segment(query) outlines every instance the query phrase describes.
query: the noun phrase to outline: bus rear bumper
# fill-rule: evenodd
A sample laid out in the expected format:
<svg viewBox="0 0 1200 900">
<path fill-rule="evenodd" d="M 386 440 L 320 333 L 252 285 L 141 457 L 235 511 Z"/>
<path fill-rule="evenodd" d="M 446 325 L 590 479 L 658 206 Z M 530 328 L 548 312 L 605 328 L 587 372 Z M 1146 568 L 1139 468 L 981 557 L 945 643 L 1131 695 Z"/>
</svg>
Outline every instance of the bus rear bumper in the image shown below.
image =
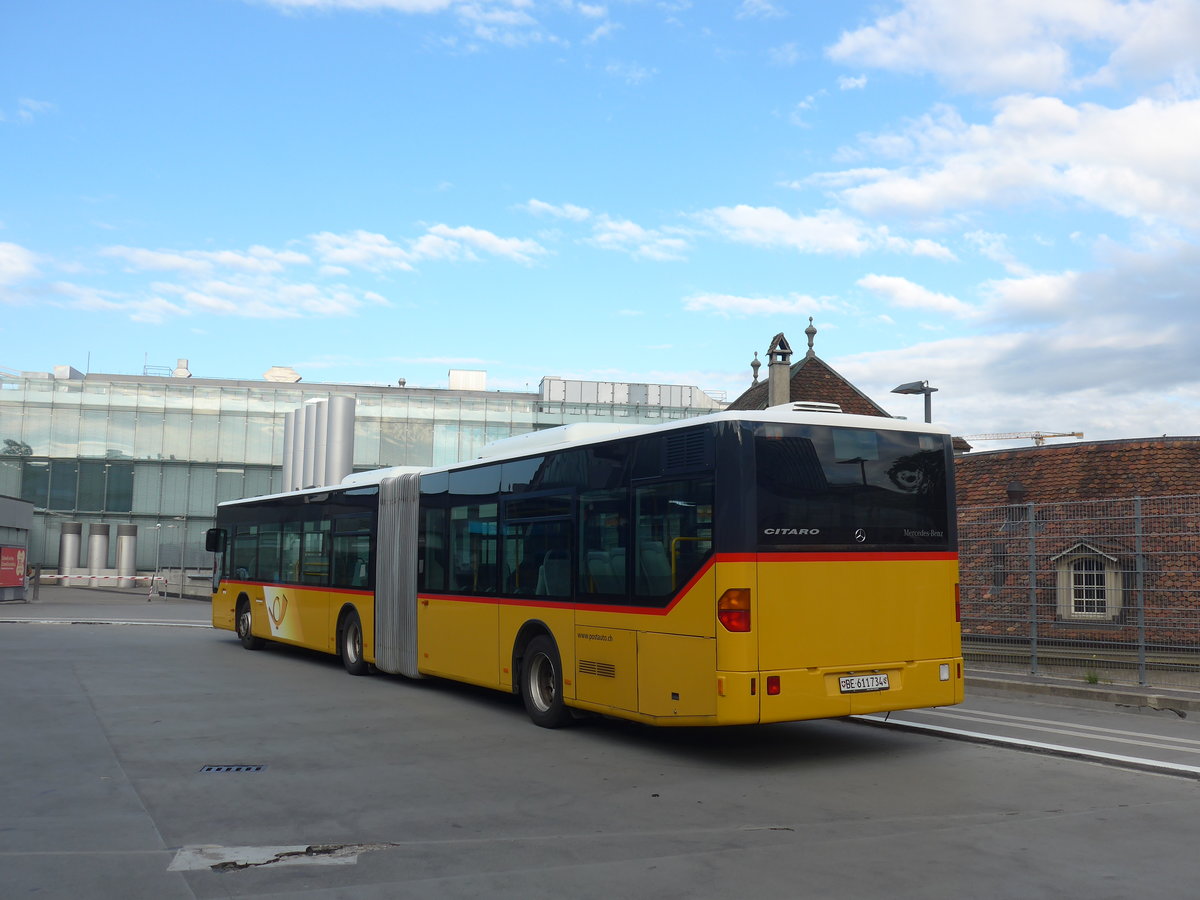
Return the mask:
<svg viewBox="0 0 1200 900">
<path fill-rule="evenodd" d="M 940 659 L 866 664 L 854 667 L 819 667 L 746 673 L 718 673 L 718 723 L 725 724 L 771 723 L 835 717 L 895 710 L 954 705 L 963 701 L 963 672 L 961 656 Z M 881 679 L 860 676 L 886 676 L 887 688 L 880 686 Z"/>
</svg>

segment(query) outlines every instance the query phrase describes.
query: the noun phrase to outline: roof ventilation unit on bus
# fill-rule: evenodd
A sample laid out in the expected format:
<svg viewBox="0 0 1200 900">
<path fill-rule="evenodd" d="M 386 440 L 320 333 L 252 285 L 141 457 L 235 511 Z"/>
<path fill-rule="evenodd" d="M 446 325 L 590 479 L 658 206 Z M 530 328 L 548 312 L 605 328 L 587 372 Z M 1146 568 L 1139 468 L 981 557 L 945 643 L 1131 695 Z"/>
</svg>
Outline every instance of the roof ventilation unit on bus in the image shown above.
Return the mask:
<svg viewBox="0 0 1200 900">
<path fill-rule="evenodd" d="M 796 401 L 788 404 L 784 404 L 773 408 L 778 409 L 787 407 L 794 412 L 800 412 L 841 414 L 843 411 L 839 404 L 815 401 Z"/>
</svg>

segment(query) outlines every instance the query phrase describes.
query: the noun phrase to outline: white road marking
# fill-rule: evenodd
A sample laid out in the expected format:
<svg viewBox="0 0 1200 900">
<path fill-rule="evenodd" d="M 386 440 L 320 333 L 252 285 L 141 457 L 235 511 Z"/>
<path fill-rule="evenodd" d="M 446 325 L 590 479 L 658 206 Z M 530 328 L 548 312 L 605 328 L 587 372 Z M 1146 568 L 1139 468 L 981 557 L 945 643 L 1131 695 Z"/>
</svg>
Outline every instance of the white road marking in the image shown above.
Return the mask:
<svg viewBox="0 0 1200 900">
<path fill-rule="evenodd" d="M 1200 767 L 1159 760 L 1108 753 L 1076 747 L 1006 737 L 994 734 L 971 731 L 902 720 L 894 717 L 887 719 L 878 715 L 859 715 L 852 718 L 880 725 L 897 726 L 911 730 L 928 732 L 1024 749 L 1028 749 L 1147 770 L 1200 778 Z"/>
<path fill-rule="evenodd" d="M 971 711 L 952 711 L 928 709 L 923 714 L 951 719 L 984 722 L 990 717 L 997 724 L 1008 727 L 1123 744 L 1170 750 L 1183 753 L 1200 753 L 1200 741 L 1191 739 L 1157 735 L 1153 736 L 1156 740 L 1145 740 L 1147 734 L 1076 724 L 1064 725 L 1060 722 L 1002 714 Z"/>
<path fill-rule="evenodd" d="M 212 628 L 211 623 L 193 620 L 189 621 L 157 620 L 122 620 L 87 618 L 22 618 L 6 617 L 0 619 L 0 624 L 78 625 L 110 625 L 133 626 L 158 626 L 208 628 Z"/>
</svg>

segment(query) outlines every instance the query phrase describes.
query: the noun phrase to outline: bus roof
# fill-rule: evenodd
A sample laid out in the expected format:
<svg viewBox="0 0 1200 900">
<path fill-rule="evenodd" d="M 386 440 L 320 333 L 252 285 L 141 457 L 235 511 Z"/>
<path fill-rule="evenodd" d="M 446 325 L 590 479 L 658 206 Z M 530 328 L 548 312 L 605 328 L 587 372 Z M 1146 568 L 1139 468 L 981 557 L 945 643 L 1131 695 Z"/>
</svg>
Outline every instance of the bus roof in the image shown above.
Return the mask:
<svg viewBox="0 0 1200 900">
<path fill-rule="evenodd" d="M 834 412 L 815 412 L 801 401 L 758 410 L 724 411 L 657 424 L 624 425 L 613 423 L 575 423 L 528 433 L 491 442 L 485 446 L 477 458 L 444 465 L 426 467 L 398 466 L 353 473 L 337 484 L 221 502 L 220 506 L 307 495 L 378 485 L 385 479 L 405 474 L 443 472 L 484 463 L 515 459 L 574 446 L 585 446 L 623 437 L 694 427 L 699 425 L 738 421 L 819 425 L 846 428 L 924 433 L 949 436 L 951 432 L 945 426 L 889 417 L 856 415 Z"/>
</svg>

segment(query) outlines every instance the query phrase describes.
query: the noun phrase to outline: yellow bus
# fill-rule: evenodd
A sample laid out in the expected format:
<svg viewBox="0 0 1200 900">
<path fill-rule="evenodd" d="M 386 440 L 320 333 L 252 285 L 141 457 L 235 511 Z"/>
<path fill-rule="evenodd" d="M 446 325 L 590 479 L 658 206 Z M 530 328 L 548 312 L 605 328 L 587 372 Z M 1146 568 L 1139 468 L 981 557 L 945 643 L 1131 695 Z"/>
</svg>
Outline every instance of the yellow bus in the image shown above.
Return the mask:
<svg viewBox="0 0 1200 900">
<path fill-rule="evenodd" d="M 339 485 L 220 504 L 207 547 L 216 553 L 212 624 L 236 632 L 247 649 L 273 640 L 339 655 L 349 673 L 383 672 L 451 679 L 519 694 L 534 723 L 558 727 L 580 714 L 595 713 L 659 725 L 723 725 L 787 721 L 959 703 L 963 693 L 951 444 L 946 429 L 893 419 L 852 416 L 796 404 L 754 412 L 726 412 L 655 426 L 570 425 L 496 442 L 476 460 L 442 468 L 401 468 L 351 475 Z"/>
</svg>

